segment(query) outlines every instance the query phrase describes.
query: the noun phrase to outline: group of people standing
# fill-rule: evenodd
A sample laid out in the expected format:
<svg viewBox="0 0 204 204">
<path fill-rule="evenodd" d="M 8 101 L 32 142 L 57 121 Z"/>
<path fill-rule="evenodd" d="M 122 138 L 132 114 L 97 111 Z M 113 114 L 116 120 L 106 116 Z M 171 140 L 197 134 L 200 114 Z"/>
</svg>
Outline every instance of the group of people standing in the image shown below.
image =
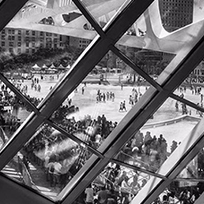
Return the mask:
<svg viewBox="0 0 204 204">
<path fill-rule="evenodd" d="M 100 88 L 97 92 L 96 98 L 96 102 L 103 102 L 110 101 L 114 102 L 115 96 L 114 92 L 110 91 L 111 92 L 107 91 L 105 94 L 105 92 L 101 92 Z"/>
</svg>

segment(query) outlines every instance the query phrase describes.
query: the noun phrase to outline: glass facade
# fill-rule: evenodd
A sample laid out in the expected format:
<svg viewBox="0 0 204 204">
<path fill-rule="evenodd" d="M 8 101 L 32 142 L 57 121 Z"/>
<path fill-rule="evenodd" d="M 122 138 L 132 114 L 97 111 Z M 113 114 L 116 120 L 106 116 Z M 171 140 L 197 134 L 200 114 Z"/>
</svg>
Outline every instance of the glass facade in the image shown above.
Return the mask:
<svg viewBox="0 0 204 204">
<path fill-rule="evenodd" d="M 200 10 L 204 8 L 202 1 L 158 0 L 134 1 L 126 0 L 22 0 L 16 1 L 6 0 L 0 2 L 0 28 L 1 32 L 0 45 L 0 100 L 0 182 L 1 186 L 0 197 L 4 203 L 29 203 L 34 204 L 65 203 L 105 203 L 131 204 L 168 203 L 192 203 L 201 202 L 203 195 L 203 147 L 204 143 L 203 98 L 203 51 L 204 47 L 203 34 L 204 29 L 203 14 Z"/>
</svg>

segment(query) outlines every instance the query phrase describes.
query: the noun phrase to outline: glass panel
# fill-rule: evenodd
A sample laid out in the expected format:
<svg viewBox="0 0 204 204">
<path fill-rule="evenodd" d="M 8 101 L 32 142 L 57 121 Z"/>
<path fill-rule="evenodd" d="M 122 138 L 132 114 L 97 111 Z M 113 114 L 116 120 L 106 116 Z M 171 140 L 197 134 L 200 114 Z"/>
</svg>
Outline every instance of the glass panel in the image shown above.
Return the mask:
<svg viewBox="0 0 204 204">
<path fill-rule="evenodd" d="M 76 22 L 74 28 L 68 23 L 77 17 L 75 4 L 71 1 L 60 1 L 53 3 L 46 1 L 28 1 L 25 5 L 0 33 L 0 43 L 1 47 L 0 52 L 0 59 L 2 66 L 1 72 L 23 93 L 32 97 L 37 97 L 44 98 L 61 78 L 69 71 L 72 65 L 92 40 L 94 36 L 85 35 L 85 31 L 81 27 L 81 34 L 79 33 L 80 29 L 77 28 Z M 61 11 L 66 7 L 66 13 Z M 60 15 L 56 12 L 60 10 Z M 81 12 L 79 16 L 83 16 Z M 69 16 L 67 17 L 64 13 L 65 13 Z"/>
<path fill-rule="evenodd" d="M 0 32 L 0 34 L 5 33 L 8 35 L 9 31 L 14 33 L 13 36 L 15 40 L 15 43 L 11 49 L 6 44 L 13 40 L 5 39 L 5 44 L 2 49 L 0 53 L 0 58 L 3 64 L 3 68 L 1 72 L 8 78 L 10 82 L 16 86 L 23 94 L 32 97 L 36 96 L 37 97 L 44 98 L 61 78 L 66 72 L 70 70 L 71 66 L 83 51 L 87 47 L 91 40 L 84 40 L 80 39 L 70 38 L 70 44 L 67 44 L 68 42 L 67 36 L 63 36 L 59 34 L 48 33 L 41 31 L 34 31 L 18 29 L 10 29 L 6 28 Z M 68 45 L 65 47 L 59 47 L 62 43 Z M 50 47 L 45 47 L 49 45 L 48 44 L 47 39 L 50 39 L 49 43 Z M 17 52 L 14 55 L 13 52 Z M 34 32 L 34 35 L 31 33 Z"/>
<path fill-rule="evenodd" d="M 149 179 L 151 177 L 150 176 L 142 172 L 137 171 L 127 167 L 110 162 L 103 170 L 95 179 L 84 191 L 77 199 L 76 202 L 82 203 L 80 201 L 84 200 L 87 202 L 97 202 L 102 203 L 103 199 L 109 203 L 129 203 L 145 185 Z"/>
<path fill-rule="evenodd" d="M 96 0 L 98 1 L 93 1 L 91 2 L 87 1 L 83 1 L 82 3 L 98 23 L 101 27 L 104 27 L 117 12 L 121 7 L 124 3 L 128 4 L 129 0 L 128 1 L 122 0 L 109 0 L 111 1 L 101 0 L 102 1 Z M 94 30 L 90 23 L 87 22 L 84 26 L 83 26 L 85 30 Z"/>
<path fill-rule="evenodd" d="M 27 3 L 9 24 L 1 33 L 1 43 L 4 74 L 20 89 L 19 83 L 24 83 L 28 81 L 28 85 L 34 84 L 34 89 L 30 88 L 28 94 L 32 93 L 31 97 L 41 96 L 45 97 L 58 80 L 76 59 L 81 51 L 87 46 L 96 34 L 82 18 L 81 13 L 77 10 L 72 1 L 35 1 L 35 3 Z M 90 156 L 85 145 L 79 144 L 62 134 L 55 134 L 56 130 L 46 125 L 42 125 L 31 139 L 25 146 L 2 171 L 2 172 L 26 185 L 31 187 L 45 195 L 54 198 Z M 85 123 L 84 129 L 77 129 L 78 133 L 84 132 L 91 135 L 97 124 L 91 125 L 92 130 L 90 134 L 90 123 L 103 114 L 108 124 L 101 122 L 100 137 L 106 137 L 117 124 L 132 107 L 132 100 L 129 96 L 136 95 L 136 91 L 130 85 L 130 70 L 125 70 L 128 74 L 113 76 L 108 74 L 106 70 L 110 67 L 115 73 L 125 65 L 118 58 L 118 66 L 110 66 L 108 52 L 106 65 L 101 68 L 102 72 L 92 78 L 91 72 L 70 96 L 69 100 L 65 102 L 69 107 L 70 99 L 76 108 L 71 114 L 63 111 L 60 115 L 61 107 L 53 114 L 51 119 L 65 129 L 68 122 L 73 122 L 74 127 L 82 122 L 81 115 Z M 192 25 L 188 31 L 182 29 L 173 34 L 163 33 L 157 37 L 158 29 L 163 29 L 159 23 L 158 16 L 144 17 L 146 22 L 145 27 L 140 27 L 142 20 L 142 16 L 118 42 L 119 46 L 124 46 L 122 50 L 130 46 L 133 54 L 126 54 L 155 80 L 160 75 L 158 81 L 161 85 L 196 43 L 187 44 L 192 40 L 192 36 L 196 36 L 198 41 L 203 34 L 199 24 Z M 157 135 L 164 145 L 165 154 L 159 155 L 159 159 L 155 156 L 155 152 L 151 152 L 146 148 L 145 163 L 139 158 L 134 164 L 143 166 L 149 170 L 156 171 L 168 152 L 172 151 L 176 148 L 176 144 L 172 145 L 172 149 L 169 148 L 175 137 L 165 137 L 170 134 L 181 140 L 180 133 L 183 137 L 197 122 L 190 118 L 183 127 L 173 111 L 174 106 L 164 105 L 163 114 L 161 109 L 148 122 L 140 131 L 143 135 L 147 132 Z M 87 8 L 102 26 L 109 20 L 117 9 L 125 1 L 94 1 L 98 4 L 86 4 Z M 148 86 L 145 79 L 137 75 L 137 93 L 143 94 Z M 142 174 L 128 169 L 127 175 L 131 174 L 138 180 L 137 176 Z M 107 95 L 110 88 L 116 97 L 109 101 Z M 121 199 L 123 200 L 132 195 L 128 190 Z M 55 16 L 51 15 L 56 8 L 61 14 Z M 134 149 L 133 154 L 136 152 L 140 158 L 140 147 Z M 130 162 L 129 157 L 136 156 L 131 154 L 121 161 Z M 38 83 L 36 78 L 43 81 L 40 87 L 33 83 Z M 155 8 L 155 4 L 148 9 L 150 14 L 155 13 L 150 10 Z M 148 64 L 143 63 L 146 59 L 151 57 L 153 61 L 147 60 Z M 123 100 L 127 100 L 125 105 L 119 106 Z M 67 49 L 66 44 L 76 47 Z M 157 125 L 162 125 L 163 130 L 158 129 Z M 66 8 L 66 15 L 60 11 Z M 184 52 L 178 55 L 184 45 Z M 107 129 L 111 121 L 114 125 Z M 168 123 L 174 121 L 173 128 Z M 115 79 L 114 83 L 110 84 L 111 79 Z M 127 183 L 131 183 L 130 178 L 128 177 Z M 10 176 L 8 170 L 14 172 Z M 102 92 L 106 93 L 105 97 L 101 95 Z M 170 58 L 164 61 L 166 55 Z M 172 130 L 165 130 L 170 126 Z M 156 25 L 147 21 L 156 22 Z M 172 134 L 173 129 L 178 131 Z M 83 39 L 74 37 L 81 37 L 83 33 Z M 97 101 L 98 107 L 94 108 Z M 174 126 L 179 123 L 179 128 Z M 161 133 L 165 138 L 160 138 Z M 132 81 L 135 82 L 135 74 Z M 71 36 L 69 39 L 65 34 Z M 125 147 L 123 151 L 127 154 Z M 152 168 L 148 166 L 153 163 Z M 155 126 L 151 126 L 153 121 Z M 73 127 L 69 124 L 68 128 Z M 181 133 L 177 130 L 182 129 Z"/>
<path fill-rule="evenodd" d="M 122 119 L 131 109 L 142 96 L 148 88 L 148 84 L 132 85 L 129 81 L 131 77 L 129 73 L 133 72 L 130 67 L 128 70 L 114 68 L 115 61 L 115 55 L 110 51 L 101 61 L 76 88 L 56 111 L 52 115 L 51 120 L 53 121 L 65 130 L 81 139 L 88 144 L 97 149 Z"/>
<path fill-rule="evenodd" d="M 145 125 L 141 128 L 123 148 L 119 153 L 117 157 L 120 161 L 141 167 L 151 171 L 156 172 L 163 163 L 177 147 L 199 121 L 199 120 L 189 115 L 180 116 L 175 110 L 174 105 L 176 101 L 170 98 L 165 101 L 165 102 L 155 113 L 152 119 L 149 119 Z"/>
<path fill-rule="evenodd" d="M 185 11 L 184 7 L 187 8 L 186 5 L 181 4 L 175 1 L 174 4 L 179 4 L 179 8 L 183 8 L 182 12 L 177 12 L 177 10 L 167 4 L 167 0 L 164 4 L 169 6 L 161 8 L 159 6 L 159 1 L 154 1 L 149 7 L 137 20 L 121 38 L 117 43 L 117 47 L 137 65 L 154 79 L 160 84 L 164 83 L 164 82 L 176 68 L 181 61 L 189 52 L 202 36 L 198 33 L 201 31 L 201 28 L 198 22 L 193 24 L 188 25 L 188 27 L 183 27 L 183 24 L 186 19 L 179 21 L 174 21 L 174 18 L 166 18 L 165 14 L 170 12 L 167 10 L 171 7 L 170 14 L 171 12 L 171 16 L 175 16 L 182 15 Z M 168 21 L 167 25 L 173 26 L 173 22 L 177 24 L 177 27 L 172 27 L 175 31 L 170 33 L 165 30 L 164 25 L 162 23 L 162 19 L 165 20 L 169 19 L 170 23 Z M 186 18 L 190 15 L 191 17 L 188 23 L 192 23 L 192 19 L 193 1 L 191 1 L 191 7 L 189 4 L 187 15 L 185 12 Z M 198 32 L 195 33 L 194 29 L 198 29 Z M 196 39 L 191 37 L 192 35 L 197 37 Z"/>
<path fill-rule="evenodd" d="M 88 151 L 85 145 L 82 146 L 67 137 L 48 125 L 45 124 L 40 127 L 29 141 L 17 154 L 8 165 L 5 166 L 2 172 L 13 179 L 17 180 L 21 183 L 35 189 L 36 190 L 44 195 L 53 199 L 55 199 L 58 194 L 64 187 L 68 183 L 84 164 L 85 162 L 92 154 L 88 152 Z"/>
</svg>

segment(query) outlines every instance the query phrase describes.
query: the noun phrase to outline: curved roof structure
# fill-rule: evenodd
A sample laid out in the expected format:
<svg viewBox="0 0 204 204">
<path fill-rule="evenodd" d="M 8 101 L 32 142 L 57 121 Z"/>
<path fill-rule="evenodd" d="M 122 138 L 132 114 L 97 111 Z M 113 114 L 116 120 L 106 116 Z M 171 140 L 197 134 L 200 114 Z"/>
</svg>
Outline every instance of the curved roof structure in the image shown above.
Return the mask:
<svg viewBox="0 0 204 204">
<path fill-rule="evenodd" d="M 114 188 L 117 193 L 122 191 L 122 197 L 118 196 L 123 200 L 130 194 L 132 204 L 146 204 L 153 203 L 165 195 L 177 202 L 181 203 L 181 194 L 187 192 L 193 203 L 202 203 L 203 193 L 203 147 L 204 143 L 203 132 L 203 101 L 202 74 L 198 74 L 197 69 L 202 73 L 202 66 L 204 43 L 203 33 L 204 26 L 202 16 L 188 25 L 170 33 L 164 29 L 159 9 L 159 2 L 151 0 L 41 0 L 5 0 L 0 2 L 0 29 L 23 29 L 57 34 L 84 39 L 88 39 L 92 41 L 74 62 L 69 70 L 55 74 L 49 74 L 45 72 L 35 74 L 32 80 L 25 78 L 21 84 L 14 78 L 17 74 L 22 76 L 20 67 L 11 78 L 6 75 L 8 64 L 2 63 L 1 83 L 2 106 L 11 110 L 1 109 L 1 115 L 6 118 L 1 138 L 0 169 L 0 193 L 1 203 L 29 203 L 33 204 L 68 203 L 81 203 L 82 194 L 91 182 L 95 187 L 100 188 L 101 184 L 109 188 Z M 116 59 L 114 65 L 121 71 L 116 73 L 108 66 L 104 68 L 101 64 L 108 63 L 112 58 Z M 117 182 L 124 171 L 128 179 L 127 187 L 120 186 Z M 63 17 L 72 13 L 78 13 L 77 17 L 68 21 Z M 194 1 L 194 9 L 203 9 L 202 2 Z M 45 18 L 50 18 L 51 24 L 45 24 L 41 22 Z M 166 54 L 170 54 L 172 59 L 164 61 Z M 119 170 L 112 179 L 110 175 L 114 170 Z M 49 60 L 55 59 L 50 50 Z M 19 117 L 23 118 L 23 123 L 19 123 Z M 61 57 L 64 61 L 66 53 Z"/>
</svg>

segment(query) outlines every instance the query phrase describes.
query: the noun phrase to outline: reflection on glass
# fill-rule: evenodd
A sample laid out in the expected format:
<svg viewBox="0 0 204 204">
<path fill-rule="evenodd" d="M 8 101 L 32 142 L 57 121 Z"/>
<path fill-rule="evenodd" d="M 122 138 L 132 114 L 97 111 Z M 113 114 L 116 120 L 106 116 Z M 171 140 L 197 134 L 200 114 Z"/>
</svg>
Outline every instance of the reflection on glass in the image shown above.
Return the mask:
<svg viewBox="0 0 204 204">
<path fill-rule="evenodd" d="M 129 203 L 145 185 L 149 179 L 149 175 L 143 173 L 117 164 L 115 163 L 110 162 L 104 169 L 95 179 L 84 191 L 77 199 L 76 202 L 80 202 L 79 203 L 83 200 L 91 202 L 102 203 L 103 201 L 106 203 Z"/>
<path fill-rule="evenodd" d="M 106 1 L 102 0 L 104 1 L 97 1 L 93 2 L 85 1 L 82 2 L 83 4 L 90 13 L 98 23 L 101 27 L 104 27 L 111 19 L 117 12 L 119 9 L 123 4 L 125 1 L 127 5 L 129 1 L 121 0 L 114 0 Z M 90 23 L 86 22 L 85 24 L 85 21 L 83 27 L 86 31 L 87 30 L 93 31 L 94 29 L 91 25 Z"/>
<path fill-rule="evenodd" d="M 203 18 L 198 11 L 202 6 L 193 5 L 193 1 L 189 1 L 184 7 L 183 3 L 173 2 L 169 5 L 168 2 L 153 1 L 153 2 L 147 9 L 128 30 L 121 38 L 117 43 L 120 50 L 126 54 L 130 59 L 153 78 L 155 79 L 160 78 L 156 81 L 161 85 L 169 76 L 181 61 L 189 52 L 202 36 L 200 33 L 204 26 L 197 22 Z M 180 15 L 184 15 L 185 12 L 186 19 L 179 22 L 173 19 L 178 19 Z M 192 20 L 197 16 L 199 20 L 195 22 Z M 193 12 L 194 8 L 198 10 L 196 12 Z M 197 39 L 190 37 L 195 35 Z M 170 31 L 174 30 L 174 32 L 167 32 L 167 30 Z M 195 29 L 199 29 L 197 31 L 195 34 Z M 174 3 L 177 7 L 173 7 Z M 167 18 L 170 14 L 171 18 Z M 161 8 L 160 5 L 164 5 Z M 186 6 L 188 3 L 188 8 Z M 176 12 L 179 10 L 181 12 Z"/>
<path fill-rule="evenodd" d="M 156 51 L 149 49 L 143 49 L 135 47 L 128 46 L 122 45 L 117 45 L 118 49 L 125 55 L 137 66 L 151 77 L 152 79 L 157 80 L 158 77 L 171 61 L 174 57 L 174 55 L 158 51 Z M 136 79 L 137 83 L 143 84 L 141 83 L 147 83 L 145 79 L 141 77 L 137 77 L 135 79 L 133 78 L 132 77 L 132 81 Z M 118 60 L 118 66 L 123 66 L 119 59 Z M 126 35 L 130 35 L 129 33 L 126 33 Z M 128 39 L 129 36 L 127 36 Z"/>
<path fill-rule="evenodd" d="M 40 127 L 26 145 L 25 145 L 2 171 L 2 172 L 13 179 L 17 178 L 19 182 L 26 185 L 51 198 L 55 199 L 57 195 L 79 170 L 83 166 L 85 162 L 91 155 L 88 151 L 85 145 L 81 145 L 75 142 L 51 127 L 45 124 Z"/>
<path fill-rule="evenodd" d="M 117 47 L 123 53 L 135 64 L 141 69 L 149 75 L 152 79 L 157 80 L 158 77 L 165 69 L 180 50 L 183 47 L 178 43 L 177 34 L 172 35 L 172 34 L 165 31 L 161 21 L 162 16 L 161 16 L 159 8 L 159 1 L 154 1 L 149 7 L 136 21 L 126 32 L 117 43 Z M 185 33 L 183 30 L 183 36 Z"/>
<path fill-rule="evenodd" d="M 175 105 L 176 101 L 170 98 L 165 101 L 165 102 L 157 111 L 153 116 L 131 139 L 122 149 L 117 156 L 117 159 L 124 162 L 144 168 L 151 171 L 156 172 L 164 162 L 178 146 L 193 128 L 200 120 L 196 118 L 192 115 L 185 114 L 181 111 L 179 112 L 175 109 Z M 184 106 L 188 108 L 190 107 Z"/>
</svg>

